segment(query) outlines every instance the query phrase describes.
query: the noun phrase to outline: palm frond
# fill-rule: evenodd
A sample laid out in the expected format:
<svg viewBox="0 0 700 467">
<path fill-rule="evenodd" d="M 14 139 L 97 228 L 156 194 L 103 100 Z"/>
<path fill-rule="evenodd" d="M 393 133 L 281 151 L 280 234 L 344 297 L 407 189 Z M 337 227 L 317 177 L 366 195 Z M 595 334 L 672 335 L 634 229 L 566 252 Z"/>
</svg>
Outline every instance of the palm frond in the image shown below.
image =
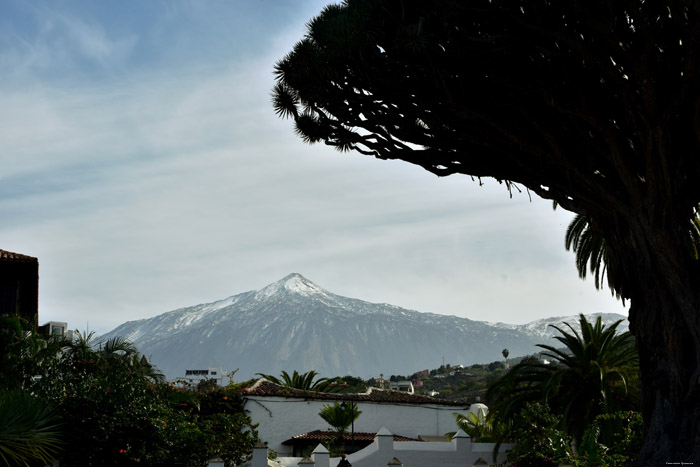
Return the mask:
<svg viewBox="0 0 700 467">
<path fill-rule="evenodd" d="M 531 361 L 524 361 L 514 367 L 502 378 L 491 385 L 487 392 L 487 398 L 493 402 L 490 413 L 501 420 L 507 420 L 520 411 L 527 402 L 544 402 L 563 415 L 563 422 L 568 430 L 576 439 L 580 439 L 587 424 L 599 413 L 623 409 L 624 401 L 619 399 L 626 396 L 629 375 L 638 372 L 638 359 L 633 336 L 629 333 L 616 333 L 621 320 L 605 326 L 599 316 L 593 323 L 580 314 L 577 328 L 567 323 L 563 326 L 552 326 L 559 334 L 553 337 L 562 347 L 543 344 L 537 346 L 544 350 L 543 355 L 552 359 L 553 363 L 549 365 Z M 623 392 L 618 391 L 621 384 Z"/>
<path fill-rule="evenodd" d="M 35 462 L 50 463 L 54 460 L 61 447 L 60 434 L 58 420 L 39 400 L 28 394 L 10 392 L 0 393 L 0 459 L 7 465 L 28 465 Z"/>
</svg>

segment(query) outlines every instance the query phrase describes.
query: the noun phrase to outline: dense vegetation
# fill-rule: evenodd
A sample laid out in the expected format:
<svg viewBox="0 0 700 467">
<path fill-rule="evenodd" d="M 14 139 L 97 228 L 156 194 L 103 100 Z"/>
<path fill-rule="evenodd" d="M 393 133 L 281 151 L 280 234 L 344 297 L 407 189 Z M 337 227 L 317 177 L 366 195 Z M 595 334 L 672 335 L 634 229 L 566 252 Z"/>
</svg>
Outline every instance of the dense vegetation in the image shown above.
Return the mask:
<svg viewBox="0 0 700 467">
<path fill-rule="evenodd" d="M 184 465 L 205 466 L 211 458 L 221 458 L 229 467 L 245 460 L 258 440 L 255 426 L 244 411 L 240 388 L 234 385 L 224 388 L 210 386 L 204 391 L 175 387 L 164 382 L 162 377 L 129 342 L 119 339 L 96 343 L 92 335 L 79 334 L 73 339 L 37 336 L 27 322 L 15 317 L 0 317 L 0 374 L 9 376 L 0 380 L 0 462 L 10 466 L 58 460 L 62 466 L 119 466 L 141 464 L 156 466 Z M 18 402 L 18 392 L 23 398 Z"/>
<path fill-rule="evenodd" d="M 639 411 L 638 360 L 633 338 L 628 332 L 616 333 L 619 321 L 606 327 L 599 318 L 593 324 L 580 315 L 578 330 L 568 324 L 568 330 L 555 327 L 560 335 L 554 337 L 561 343 L 561 348 L 541 344 L 544 356 L 551 360 L 548 364 L 533 358 L 524 359 L 490 386 L 487 393 L 490 411 L 483 423 L 465 423 L 461 425 L 474 430 L 475 439 L 515 442 L 515 446 L 509 453 L 509 459 L 517 465 L 553 465 L 565 464 L 587 466 L 620 466 L 636 460 L 640 450 L 644 432 Z"/>
<path fill-rule="evenodd" d="M 515 465 L 623 466 L 637 459 L 645 432 L 640 411 L 641 405 L 638 372 L 638 360 L 634 340 L 629 332 L 617 333 L 618 322 L 605 327 L 599 318 L 593 324 L 581 315 L 577 326 L 554 327 L 560 333 L 555 338 L 559 346 L 539 345 L 544 350 L 538 354 L 508 359 L 504 348 L 504 361 L 468 366 L 445 364 L 436 369 L 417 372 L 411 375 L 391 375 L 390 381 L 412 380 L 418 393 L 440 392 L 434 396 L 469 403 L 482 401 L 490 408 L 487 412 L 465 415 L 455 414 L 458 426 L 477 442 L 515 443 L 509 454 L 509 460 Z"/>
<path fill-rule="evenodd" d="M 74 339 L 36 336 L 27 323 L 17 317 L 0 317 L 0 370 L 5 377 L 0 383 L 0 463 L 10 466 L 57 460 L 63 465 L 206 465 L 209 459 L 219 457 L 229 466 L 244 462 L 257 440 L 256 428 L 243 409 L 241 386 L 233 385 L 223 388 L 207 380 L 194 389 L 164 384 L 163 378 L 130 343 L 119 338 L 97 343 L 92 335 L 77 334 Z M 560 347 L 541 345 L 542 354 L 507 360 L 508 350 L 503 349 L 504 360 L 468 366 L 444 364 L 435 369 L 365 381 L 354 377 L 317 378 L 316 371 L 283 373 L 280 378 L 267 377 L 289 386 L 308 390 L 342 392 L 364 392 L 367 386 L 387 386 L 390 381 L 413 380 L 418 394 L 438 391 L 440 397 L 466 403 L 484 401 L 491 411 L 456 417 L 457 424 L 476 441 L 516 443 L 508 458 L 516 465 L 622 465 L 635 459 L 642 442 L 637 356 L 630 333 L 616 333 L 619 322 L 606 327 L 598 319 L 592 324 L 581 314 L 578 327 L 557 328 Z M 356 407 L 335 404 L 325 406 L 319 416 L 337 430 L 333 450 L 343 451 L 345 430 L 360 414 Z"/>
</svg>

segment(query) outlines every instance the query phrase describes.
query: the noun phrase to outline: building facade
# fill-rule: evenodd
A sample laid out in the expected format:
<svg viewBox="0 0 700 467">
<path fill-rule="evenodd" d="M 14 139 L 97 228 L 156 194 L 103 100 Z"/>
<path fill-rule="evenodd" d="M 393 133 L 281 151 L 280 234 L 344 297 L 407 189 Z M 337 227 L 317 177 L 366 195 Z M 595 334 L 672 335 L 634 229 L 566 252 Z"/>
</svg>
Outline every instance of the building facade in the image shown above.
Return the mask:
<svg viewBox="0 0 700 467">
<path fill-rule="evenodd" d="M 329 429 L 328 425 L 318 414 L 324 405 L 343 402 L 356 404 L 361 414 L 354 424 L 354 430 L 358 432 L 376 433 L 384 427 L 397 435 L 418 439 L 429 436 L 441 436 L 458 430 L 454 414 L 459 413 L 466 415 L 469 411 L 468 405 L 451 402 L 403 392 L 370 388 L 366 393 L 348 394 L 325 393 L 297 390 L 272 383 L 262 378 L 244 392 L 245 407 L 254 422 L 258 424 L 259 438 L 282 456 L 292 456 L 292 450 L 290 446 L 283 443 L 296 435 L 309 432 Z"/>
</svg>

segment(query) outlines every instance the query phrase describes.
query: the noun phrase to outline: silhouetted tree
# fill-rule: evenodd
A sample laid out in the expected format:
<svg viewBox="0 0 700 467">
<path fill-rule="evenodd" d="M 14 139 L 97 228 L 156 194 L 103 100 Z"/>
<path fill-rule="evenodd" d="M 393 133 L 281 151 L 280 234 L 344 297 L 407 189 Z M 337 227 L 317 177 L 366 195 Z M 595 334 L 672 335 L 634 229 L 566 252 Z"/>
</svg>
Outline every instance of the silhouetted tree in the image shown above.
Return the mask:
<svg viewBox="0 0 700 467">
<path fill-rule="evenodd" d="M 673 461 L 700 461 L 700 387 L 697 383 L 700 358 L 700 267 L 690 245 L 687 224 L 700 200 L 700 5 L 689 0 L 652 1 L 450 0 L 348 0 L 339 5 L 330 5 L 308 23 L 308 33 L 275 68 L 277 80 L 272 99 L 278 115 L 295 119 L 295 131 L 306 143 L 324 142 L 343 151 L 353 150 L 376 158 L 405 160 L 440 176 L 457 174 L 498 179 L 512 190 L 521 186 L 575 213 L 583 214 L 604 239 L 616 267 L 607 271 L 616 293 L 630 302 L 630 324 L 639 346 L 645 422 L 649 431 L 639 463 L 653 465 Z"/>
</svg>

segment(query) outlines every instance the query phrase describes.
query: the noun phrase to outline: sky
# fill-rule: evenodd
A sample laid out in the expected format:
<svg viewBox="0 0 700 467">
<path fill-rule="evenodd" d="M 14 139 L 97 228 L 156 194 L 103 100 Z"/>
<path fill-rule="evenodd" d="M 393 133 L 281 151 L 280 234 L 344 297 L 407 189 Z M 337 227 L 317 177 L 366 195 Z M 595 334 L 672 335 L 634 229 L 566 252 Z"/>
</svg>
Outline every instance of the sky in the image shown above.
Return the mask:
<svg viewBox="0 0 700 467">
<path fill-rule="evenodd" d="M 126 321 L 135 320 L 261 288 L 295 271 L 335 294 L 427 312 L 518 324 L 541 318 L 599 312 L 628 313 L 608 290 L 596 291 L 592 280 L 578 279 L 573 254 L 564 249 L 564 233 L 573 215 L 525 192 L 511 194 L 493 179 L 483 179 L 484 186 L 464 176 L 438 177 L 401 161 L 382 161 L 355 153 L 341 153 L 323 145 L 307 145 L 294 135 L 292 121 L 277 118 L 271 104 L 274 65 L 303 37 L 306 23 L 328 2 L 316 0 L 196 0 L 95 2 L 91 0 L 0 0 L 0 249 L 38 257 L 40 274 L 39 321 L 68 321 L 69 328 L 105 333 Z"/>
</svg>

